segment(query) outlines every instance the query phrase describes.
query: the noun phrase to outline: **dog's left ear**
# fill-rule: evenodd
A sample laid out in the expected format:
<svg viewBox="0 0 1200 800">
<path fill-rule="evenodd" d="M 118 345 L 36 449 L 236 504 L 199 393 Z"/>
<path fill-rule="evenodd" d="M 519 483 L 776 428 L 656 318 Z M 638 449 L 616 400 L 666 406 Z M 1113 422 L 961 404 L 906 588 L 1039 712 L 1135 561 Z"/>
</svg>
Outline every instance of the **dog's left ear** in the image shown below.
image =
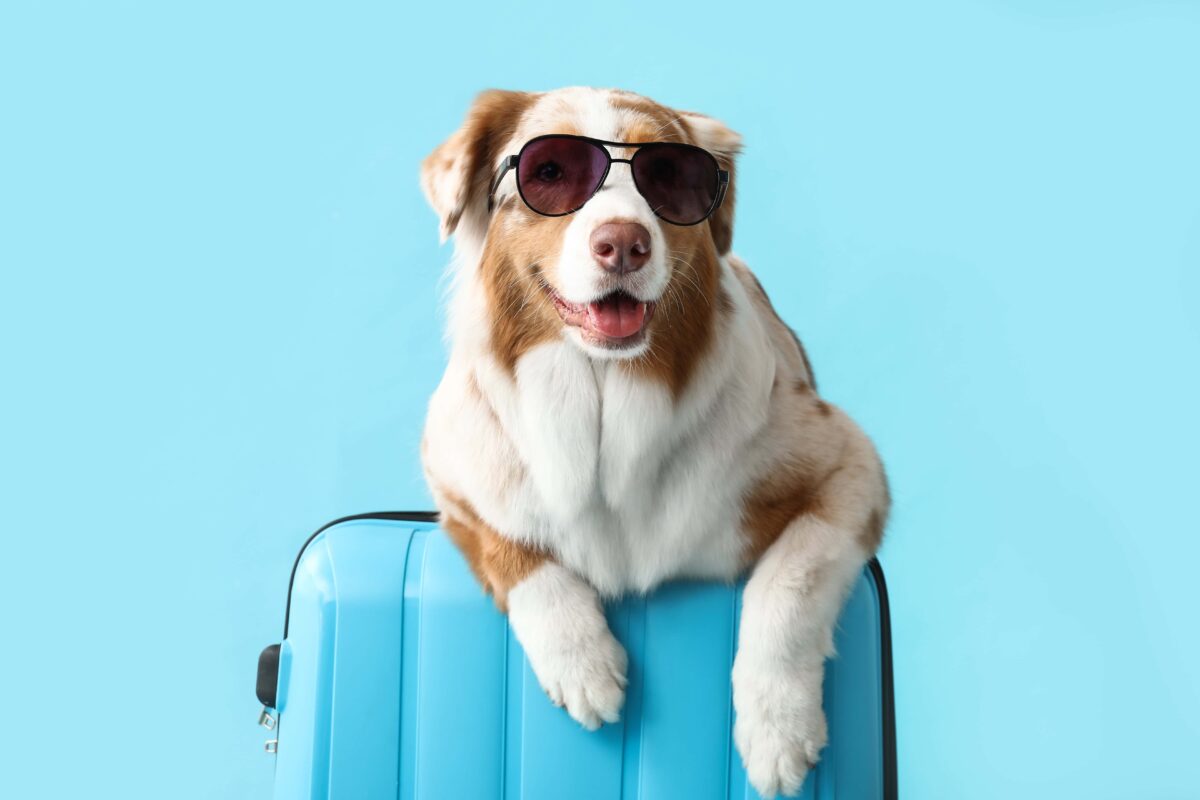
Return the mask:
<svg viewBox="0 0 1200 800">
<path fill-rule="evenodd" d="M 732 245 L 735 202 L 735 161 L 742 148 L 741 137 L 723 123 L 711 117 L 691 112 L 682 112 L 681 116 L 696 144 L 712 153 L 716 157 L 721 169 L 727 170 L 730 176 L 728 188 L 721 205 L 709 219 L 711 233 L 719 256 L 728 254 Z"/>
<path fill-rule="evenodd" d="M 537 96 L 532 93 L 488 89 L 477 96 L 461 128 L 432 152 L 421 164 L 421 185 L 428 200 L 440 219 L 440 236 L 443 243 L 457 228 L 461 239 L 467 226 L 481 241 L 487 225 L 486 201 L 489 185 L 499 161 L 504 155 L 499 151 L 515 132 L 520 117 Z"/>
</svg>

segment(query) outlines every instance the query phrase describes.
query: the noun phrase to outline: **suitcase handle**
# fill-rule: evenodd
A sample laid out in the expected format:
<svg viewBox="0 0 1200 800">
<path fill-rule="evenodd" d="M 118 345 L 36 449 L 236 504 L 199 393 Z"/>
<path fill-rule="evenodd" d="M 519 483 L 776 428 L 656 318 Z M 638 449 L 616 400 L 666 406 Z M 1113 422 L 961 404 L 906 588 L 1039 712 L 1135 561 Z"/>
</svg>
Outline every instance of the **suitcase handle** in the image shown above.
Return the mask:
<svg viewBox="0 0 1200 800">
<path fill-rule="evenodd" d="M 283 639 L 287 638 L 290 619 L 290 609 L 293 585 L 300 561 L 307 547 L 324 531 L 342 523 L 361 520 L 377 520 L 427 522 L 432 523 L 437 521 L 437 513 L 430 511 L 398 511 L 394 512 L 372 512 L 345 516 L 322 525 L 304 541 L 294 561 L 288 583 Z M 276 708 L 279 676 L 279 665 L 281 644 L 272 644 L 264 648 L 258 659 L 256 686 L 256 696 L 265 708 L 258 722 L 269 730 L 275 727 L 275 718 L 269 713 Z"/>
</svg>

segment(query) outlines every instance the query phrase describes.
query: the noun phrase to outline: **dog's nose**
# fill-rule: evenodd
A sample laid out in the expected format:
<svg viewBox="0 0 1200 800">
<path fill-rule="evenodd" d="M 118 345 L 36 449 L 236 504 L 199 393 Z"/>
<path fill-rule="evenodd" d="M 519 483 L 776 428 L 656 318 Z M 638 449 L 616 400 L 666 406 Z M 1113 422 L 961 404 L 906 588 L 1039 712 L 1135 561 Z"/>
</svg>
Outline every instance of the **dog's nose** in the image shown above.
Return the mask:
<svg viewBox="0 0 1200 800">
<path fill-rule="evenodd" d="M 648 262 L 650 255 L 650 233 L 643 225 L 633 222 L 610 222 L 598 226 L 590 236 L 590 246 L 595 260 L 604 270 L 621 274 L 635 271 L 641 268 Z"/>
</svg>

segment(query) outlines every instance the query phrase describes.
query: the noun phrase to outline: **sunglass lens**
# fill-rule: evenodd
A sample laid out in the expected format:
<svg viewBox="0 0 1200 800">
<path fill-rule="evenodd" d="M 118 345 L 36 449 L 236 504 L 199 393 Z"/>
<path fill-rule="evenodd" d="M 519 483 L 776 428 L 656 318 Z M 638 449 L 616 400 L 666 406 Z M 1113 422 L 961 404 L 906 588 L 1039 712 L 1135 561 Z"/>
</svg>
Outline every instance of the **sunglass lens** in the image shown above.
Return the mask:
<svg viewBox="0 0 1200 800">
<path fill-rule="evenodd" d="M 606 151 L 600 146 L 578 139 L 551 136 L 531 141 L 521 151 L 518 163 L 518 186 L 524 200 L 534 211 L 546 215 L 560 215 L 569 213 L 581 207 L 599 187 L 609 163 Z"/>
<path fill-rule="evenodd" d="M 714 158 L 706 151 L 691 146 L 670 144 L 653 144 L 640 148 L 632 159 L 633 176 L 639 190 L 656 214 L 673 224 L 690 225 L 702 221 L 712 211 L 718 192 L 718 168 Z"/>
</svg>

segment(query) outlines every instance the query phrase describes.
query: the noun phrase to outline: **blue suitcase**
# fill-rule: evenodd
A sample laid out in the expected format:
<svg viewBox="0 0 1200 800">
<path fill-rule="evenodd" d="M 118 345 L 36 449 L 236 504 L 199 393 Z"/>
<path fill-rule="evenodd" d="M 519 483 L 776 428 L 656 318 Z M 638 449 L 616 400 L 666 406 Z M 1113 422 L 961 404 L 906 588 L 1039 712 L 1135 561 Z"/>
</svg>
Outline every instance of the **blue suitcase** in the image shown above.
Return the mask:
<svg viewBox="0 0 1200 800">
<path fill-rule="evenodd" d="M 275 798 L 353 800 L 487 800 L 756 799 L 732 741 L 731 677 L 741 586 L 679 582 L 608 608 L 610 626 L 629 653 L 629 685 L 622 721 L 588 733 L 544 695 L 506 621 L 482 592 L 457 550 L 436 527 L 434 514 L 387 512 L 345 518 L 323 527 L 306 542 L 293 567 L 282 643 L 265 649 L 259 663 L 258 694 L 265 707 L 260 722 L 270 730 L 267 750 L 275 755 Z M 882 571 L 873 560 L 856 585 L 838 624 L 837 657 L 828 664 L 825 693 L 830 738 L 818 767 L 807 778 L 801 797 L 811 800 L 895 800 L 897 787 L 888 608 Z"/>
</svg>

